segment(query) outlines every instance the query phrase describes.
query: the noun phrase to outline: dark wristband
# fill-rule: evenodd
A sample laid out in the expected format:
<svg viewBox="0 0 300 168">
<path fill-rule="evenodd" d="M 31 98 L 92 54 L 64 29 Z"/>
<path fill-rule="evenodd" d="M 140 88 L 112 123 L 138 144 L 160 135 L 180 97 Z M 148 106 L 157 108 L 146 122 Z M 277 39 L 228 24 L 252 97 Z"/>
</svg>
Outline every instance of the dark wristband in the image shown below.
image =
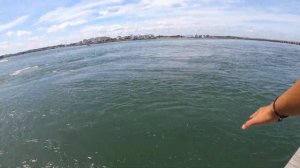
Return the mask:
<svg viewBox="0 0 300 168">
<path fill-rule="evenodd" d="M 280 117 L 278 118 L 278 122 L 282 121 L 283 119 L 288 117 L 289 116 L 279 114 L 276 110 L 275 105 L 276 102 L 279 97 L 276 97 L 276 98 L 273 103 L 273 110 L 276 115 L 276 116 Z"/>
</svg>

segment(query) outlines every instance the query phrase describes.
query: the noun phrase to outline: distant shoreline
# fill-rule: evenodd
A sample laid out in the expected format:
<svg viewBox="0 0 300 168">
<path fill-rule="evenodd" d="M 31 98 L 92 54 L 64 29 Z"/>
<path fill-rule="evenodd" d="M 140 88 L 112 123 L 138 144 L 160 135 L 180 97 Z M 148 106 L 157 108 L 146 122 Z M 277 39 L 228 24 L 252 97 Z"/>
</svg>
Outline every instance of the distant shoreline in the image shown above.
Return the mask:
<svg viewBox="0 0 300 168">
<path fill-rule="evenodd" d="M 231 36 L 219 36 L 201 35 L 197 35 L 185 36 L 181 35 L 169 36 L 164 36 L 162 35 L 156 36 L 149 34 L 151 35 L 137 35 L 123 36 L 119 36 L 115 38 L 107 37 L 99 37 L 87 39 L 85 39 L 81 41 L 76 43 L 64 44 L 57 45 L 34 49 L 29 50 L 15 53 L 2 55 L 0 56 L 0 60 L 6 58 L 31 53 L 48 50 L 59 48 L 62 48 L 76 46 L 88 46 L 92 44 L 97 44 L 113 42 L 130 41 L 140 40 L 161 39 L 179 39 L 177 38 L 184 39 L 235 39 L 242 40 L 263 41 L 268 42 L 283 43 L 296 45 L 300 45 L 300 42 L 293 41 L 279 40 L 268 39 L 260 38 L 251 38 L 247 37 Z"/>
</svg>

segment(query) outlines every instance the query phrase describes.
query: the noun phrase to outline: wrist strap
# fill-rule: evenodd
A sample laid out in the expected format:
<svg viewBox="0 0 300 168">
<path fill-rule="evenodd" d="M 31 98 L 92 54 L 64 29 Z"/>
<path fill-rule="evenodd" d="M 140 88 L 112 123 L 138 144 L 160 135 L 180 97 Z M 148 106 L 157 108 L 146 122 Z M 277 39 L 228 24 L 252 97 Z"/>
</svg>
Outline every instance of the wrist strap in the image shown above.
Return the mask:
<svg viewBox="0 0 300 168">
<path fill-rule="evenodd" d="M 279 97 L 276 97 L 276 98 L 273 103 L 273 110 L 275 114 L 279 117 L 278 122 L 282 121 L 283 119 L 288 117 L 289 116 L 279 114 L 276 110 L 275 105 L 276 102 Z"/>
</svg>

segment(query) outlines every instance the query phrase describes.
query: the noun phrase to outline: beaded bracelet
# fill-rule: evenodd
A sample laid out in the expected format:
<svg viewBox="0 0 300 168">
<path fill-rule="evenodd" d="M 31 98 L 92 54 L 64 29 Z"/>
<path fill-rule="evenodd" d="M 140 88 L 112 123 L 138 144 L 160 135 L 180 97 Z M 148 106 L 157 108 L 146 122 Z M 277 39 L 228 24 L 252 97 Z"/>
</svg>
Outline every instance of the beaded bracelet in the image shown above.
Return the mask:
<svg viewBox="0 0 300 168">
<path fill-rule="evenodd" d="M 275 114 L 279 117 L 277 121 L 280 122 L 285 118 L 289 117 L 288 116 L 279 114 L 275 109 L 276 109 L 275 106 L 275 104 L 277 100 L 279 97 L 276 97 L 276 98 L 273 103 L 273 110 Z"/>
</svg>

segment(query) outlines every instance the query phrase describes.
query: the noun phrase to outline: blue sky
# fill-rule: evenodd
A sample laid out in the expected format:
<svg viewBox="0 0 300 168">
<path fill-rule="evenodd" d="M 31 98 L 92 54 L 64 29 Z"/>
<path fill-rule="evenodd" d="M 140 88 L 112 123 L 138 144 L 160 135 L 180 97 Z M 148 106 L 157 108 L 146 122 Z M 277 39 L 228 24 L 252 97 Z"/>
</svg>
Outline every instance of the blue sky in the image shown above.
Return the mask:
<svg viewBox="0 0 300 168">
<path fill-rule="evenodd" d="M 13 53 L 19 51 L 51 45 L 61 44 L 80 41 L 84 38 L 88 38 L 98 36 L 113 36 L 135 34 L 149 34 L 162 35 L 182 34 L 186 35 L 195 34 L 230 35 L 266 38 L 292 40 L 300 41 L 300 0 L 42 0 L 0 0 L 0 54 Z"/>
</svg>

